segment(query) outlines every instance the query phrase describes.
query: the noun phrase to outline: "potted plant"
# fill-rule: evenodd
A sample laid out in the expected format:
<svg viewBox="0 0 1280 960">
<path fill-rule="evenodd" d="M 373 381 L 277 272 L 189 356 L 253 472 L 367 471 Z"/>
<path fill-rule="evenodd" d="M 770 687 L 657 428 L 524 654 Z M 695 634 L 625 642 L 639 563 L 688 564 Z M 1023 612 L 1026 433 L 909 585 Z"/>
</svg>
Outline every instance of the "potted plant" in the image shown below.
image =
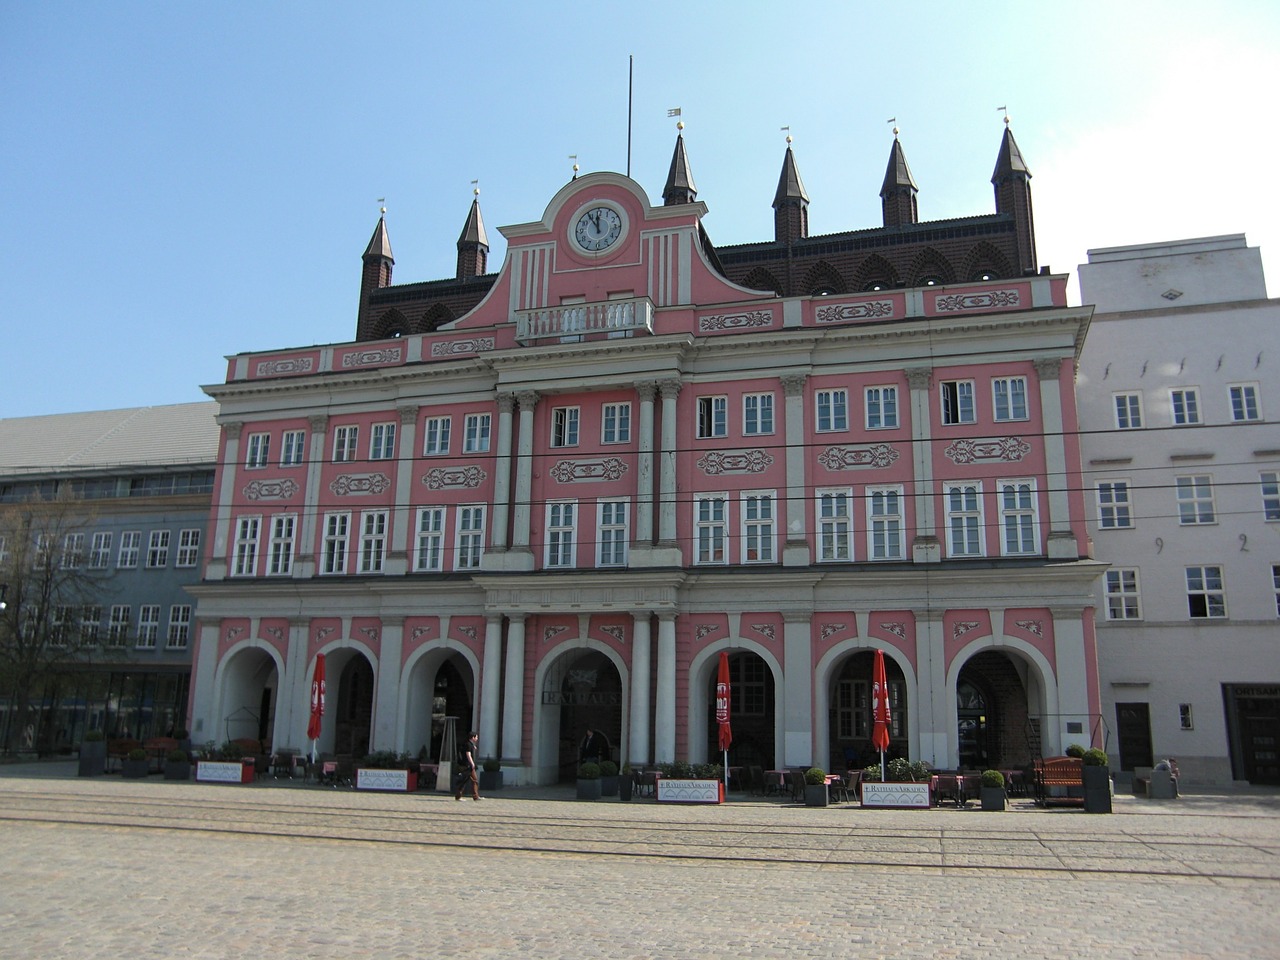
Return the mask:
<svg viewBox="0 0 1280 960">
<path fill-rule="evenodd" d="M 1005 780 L 1003 775 L 999 770 L 989 769 L 983 771 L 981 775 L 980 802 L 982 811 L 1004 811 L 1006 803 Z"/>
<path fill-rule="evenodd" d="M 140 747 L 131 750 L 122 763 L 122 774 L 123 778 L 138 779 L 145 778 L 149 772 L 149 761 L 146 751 Z"/>
<path fill-rule="evenodd" d="M 828 806 L 829 796 L 826 780 L 826 772 L 822 768 L 812 767 L 805 771 L 805 806 Z"/>
<path fill-rule="evenodd" d="M 623 765 L 619 780 L 619 796 L 621 801 L 631 801 L 634 788 L 634 774 L 631 764 L 628 762 Z"/>
<path fill-rule="evenodd" d="M 600 782 L 601 772 L 600 766 L 593 762 L 584 762 L 579 767 L 577 773 L 577 800 L 595 800 L 601 797 L 601 786 Z"/>
<path fill-rule="evenodd" d="M 1065 756 L 1076 758 L 1083 758 L 1086 752 L 1086 748 L 1079 744 L 1074 743 L 1067 746 L 1064 753 Z"/>
<path fill-rule="evenodd" d="M 190 738 L 189 731 L 184 727 L 176 727 L 173 734 L 174 739 L 178 741 L 178 747 L 183 750 L 189 753 L 192 749 L 192 744 Z"/>
<path fill-rule="evenodd" d="M 1083 753 L 1082 777 L 1085 813 L 1112 813 L 1112 787 L 1108 764 L 1108 757 L 1105 751 L 1098 748 L 1092 748 Z"/>
<path fill-rule="evenodd" d="M 234 783 L 245 784 L 253 782 L 255 775 L 255 764 L 253 758 L 244 756 L 244 750 L 238 743 L 228 742 L 218 748 L 211 740 L 203 751 L 204 755 L 196 761 L 196 780 L 202 782 Z"/>
<path fill-rule="evenodd" d="M 166 755 L 164 770 L 164 779 L 169 780 L 185 781 L 190 778 L 191 768 L 190 760 L 186 750 L 175 748 Z"/>
<path fill-rule="evenodd" d="M 102 730 L 89 730 L 85 734 L 80 747 L 78 769 L 78 775 L 82 777 L 100 775 L 104 773 L 106 760 L 106 742 Z"/>
<path fill-rule="evenodd" d="M 482 790 L 489 791 L 501 789 L 503 785 L 503 776 L 499 759 L 492 757 L 486 757 L 482 762 L 479 777 L 479 785 Z"/>
<path fill-rule="evenodd" d="M 922 761 L 910 761 L 905 758 L 895 758 L 887 762 L 883 781 L 879 763 L 865 767 L 861 786 L 863 807 L 902 807 L 927 809 L 930 805 L 930 784 L 933 771 Z"/>
<path fill-rule="evenodd" d="M 356 767 L 356 789 L 404 792 L 411 792 L 417 790 L 417 777 L 416 760 L 408 754 L 399 754 L 394 751 L 382 750 L 367 754 Z"/>
<path fill-rule="evenodd" d="M 601 775 L 601 796 L 617 796 L 619 792 L 619 777 L 617 764 L 610 760 L 605 760 L 600 763 Z"/>
</svg>

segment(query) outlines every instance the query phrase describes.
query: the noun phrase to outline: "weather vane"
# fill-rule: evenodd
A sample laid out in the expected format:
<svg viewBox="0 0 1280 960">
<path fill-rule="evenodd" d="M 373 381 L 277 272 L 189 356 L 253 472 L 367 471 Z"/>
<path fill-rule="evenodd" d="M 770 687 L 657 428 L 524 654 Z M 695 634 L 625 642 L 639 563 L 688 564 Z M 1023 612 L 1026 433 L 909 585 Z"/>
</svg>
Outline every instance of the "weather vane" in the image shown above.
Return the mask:
<svg viewBox="0 0 1280 960">
<path fill-rule="evenodd" d="M 1007 106 L 1001 106 L 995 109 L 1004 114 L 1003 121 L 1006 125 L 1006 126 L 1010 124 L 1010 118 L 1008 114 L 1008 110 Z"/>
<path fill-rule="evenodd" d="M 380 206 L 380 211 L 382 215 L 385 215 L 387 211 L 385 205 L 386 201 L 385 197 L 379 198 L 377 200 Z"/>
<path fill-rule="evenodd" d="M 473 195 L 478 196 L 480 192 L 478 185 L 478 179 L 474 179 L 469 182 L 473 187 Z"/>
<path fill-rule="evenodd" d="M 574 161 L 572 166 L 573 174 L 573 179 L 576 180 L 579 172 L 579 165 L 577 162 L 578 156 L 576 155 L 569 155 L 568 159 Z"/>
<path fill-rule="evenodd" d="M 885 121 L 889 124 L 894 124 L 892 132 L 896 140 L 899 134 L 899 129 L 896 125 L 896 117 L 892 117 Z"/>
<path fill-rule="evenodd" d="M 790 130 L 790 125 L 780 127 L 781 132 L 787 132 L 787 135 L 785 139 L 787 144 L 790 145 L 792 142 L 792 138 L 789 132 Z"/>
</svg>

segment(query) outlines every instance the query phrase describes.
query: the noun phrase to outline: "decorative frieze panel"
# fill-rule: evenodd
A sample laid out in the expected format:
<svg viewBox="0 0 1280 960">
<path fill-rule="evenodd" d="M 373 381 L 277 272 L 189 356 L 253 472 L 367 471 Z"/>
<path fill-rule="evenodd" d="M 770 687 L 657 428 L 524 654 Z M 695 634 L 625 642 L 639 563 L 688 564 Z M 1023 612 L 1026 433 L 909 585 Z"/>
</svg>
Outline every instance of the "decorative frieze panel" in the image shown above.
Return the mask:
<svg viewBox="0 0 1280 960">
<path fill-rule="evenodd" d="M 495 350 L 495 337 L 474 337 L 470 338 L 433 343 L 431 353 L 433 357 L 445 357 L 490 351 Z"/>
<path fill-rule="evenodd" d="M 318 627 L 315 634 L 315 642 L 318 644 L 322 643 L 325 639 L 336 631 L 336 627 L 326 626 Z"/>
<path fill-rule="evenodd" d="M 601 633 L 611 637 L 620 644 L 625 641 L 625 628 L 620 625 L 606 625 L 599 628 Z"/>
<path fill-rule="evenodd" d="M 329 488 L 335 495 L 342 496 L 380 494 L 391 487 L 391 479 L 382 473 L 372 473 L 370 474 L 344 474 L 337 477 L 329 484 Z"/>
<path fill-rule="evenodd" d="M 401 362 L 403 351 L 400 346 L 389 347 L 357 351 L 346 354 L 342 360 L 342 368 L 354 368 L 364 366 L 393 364 Z"/>
<path fill-rule="evenodd" d="M 771 623 L 763 623 L 759 624 L 751 624 L 752 629 L 771 640 L 775 640 L 776 636 L 775 625 Z"/>
<path fill-rule="evenodd" d="M 242 490 L 244 497 L 250 501 L 279 499 L 286 500 L 296 495 L 300 488 L 298 484 L 290 478 L 285 480 L 273 481 L 255 480 L 246 485 Z"/>
<path fill-rule="evenodd" d="M 723 330 L 772 326 L 774 321 L 772 311 L 751 311 L 742 313 L 700 316 L 698 320 L 700 332 L 709 332 Z"/>
<path fill-rule="evenodd" d="M 263 361 L 259 362 L 256 368 L 256 376 L 263 377 L 304 374 L 313 372 L 315 360 L 311 357 L 297 357 Z"/>
<path fill-rule="evenodd" d="M 935 309 L 939 312 L 961 312 L 966 311 L 1015 308 L 1021 306 L 1020 292 L 1016 289 L 1005 289 L 968 293 L 942 295 L 935 297 Z"/>
<path fill-rule="evenodd" d="M 628 470 L 627 464 L 619 458 L 611 457 L 598 460 L 586 460 L 578 461 L 566 460 L 558 461 L 549 472 L 550 477 L 560 483 L 565 483 L 619 480 Z"/>
<path fill-rule="evenodd" d="M 713 451 L 706 454 L 697 461 L 698 466 L 708 477 L 730 473 L 761 473 L 774 462 L 774 458 L 762 449 L 737 451 Z"/>
<path fill-rule="evenodd" d="M 834 446 L 826 448 L 818 457 L 818 462 L 831 471 L 887 467 L 899 459 L 899 452 L 891 445 L 882 443 L 862 446 Z"/>
<path fill-rule="evenodd" d="M 483 469 L 475 466 L 448 468 L 435 468 L 427 471 L 422 478 L 422 482 L 428 489 L 435 490 L 450 488 L 476 488 L 486 479 L 487 475 Z"/>
<path fill-rule="evenodd" d="M 719 626 L 715 624 L 701 624 L 696 627 L 695 634 L 695 639 L 700 642 L 710 635 L 715 633 L 719 630 Z"/>
<path fill-rule="evenodd" d="M 873 300 L 853 303 L 823 305 L 817 309 L 815 316 L 817 323 L 832 323 L 886 319 L 894 319 L 894 303 L 890 300 Z"/>
<path fill-rule="evenodd" d="M 1004 438 L 980 438 L 956 440 L 945 449 L 944 453 L 952 462 L 958 465 L 997 461 L 1014 462 L 1020 461 L 1031 452 L 1031 445 L 1018 437 L 1006 437 Z"/>
<path fill-rule="evenodd" d="M 558 636 L 568 631 L 569 627 L 561 625 L 562 626 L 550 626 L 544 629 L 543 643 L 548 643 L 552 641 Z M 570 671 L 571 679 L 575 672 L 582 673 L 585 671 Z"/>
<path fill-rule="evenodd" d="M 1043 622 L 1040 620 L 1016 620 L 1015 625 L 1033 635 L 1039 637 L 1043 637 Z"/>
<path fill-rule="evenodd" d="M 820 639 L 824 641 L 828 639 L 835 634 L 843 632 L 847 629 L 847 624 L 836 622 L 830 623 L 822 623 L 820 631 Z"/>
<path fill-rule="evenodd" d="M 880 628 L 897 637 L 905 640 L 906 636 L 905 624 L 900 622 L 886 622 L 879 624 Z"/>
<path fill-rule="evenodd" d="M 975 621 L 957 621 L 953 626 L 952 639 L 956 640 L 960 639 L 968 633 L 980 627 L 982 623 Z"/>
</svg>

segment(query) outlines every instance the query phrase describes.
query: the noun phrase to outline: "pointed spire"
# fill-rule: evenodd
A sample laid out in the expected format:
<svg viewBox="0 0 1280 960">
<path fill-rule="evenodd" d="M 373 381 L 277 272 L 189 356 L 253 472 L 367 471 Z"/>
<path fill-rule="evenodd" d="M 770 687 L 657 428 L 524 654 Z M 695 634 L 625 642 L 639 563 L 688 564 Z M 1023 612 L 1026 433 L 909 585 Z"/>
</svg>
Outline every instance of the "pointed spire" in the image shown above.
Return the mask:
<svg viewBox="0 0 1280 960">
<path fill-rule="evenodd" d="M 809 199 L 798 171 L 791 145 L 792 137 L 788 134 L 786 138 L 787 147 L 774 200 L 772 205 L 775 212 L 775 242 L 791 244 L 808 236 L 808 219 L 807 210 Z"/>
<path fill-rule="evenodd" d="M 373 291 L 390 286 L 394 262 L 385 221 L 386 209 L 384 205 L 377 225 L 362 257 L 363 263 L 361 278 L 356 340 L 371 339 L 373 319 L 370 301 Z"/>
<path fill-rule="evenodd" d="M 480 276 L 486 272 L 488 251 L 489 247 L 478 200 L 479 188 L 475 187 L 473 195 L 473 200 L 465 224 L 457 242 L 458 257 L 457 262 L 457 279 Z"/>
<path fill-rule="evenodd" d="M 996 213 L 1011 215 L 1017 236 L 1018 250 L 1017 272 L 1021 274 L 1034 273 L 1038 268 L 1034 229 L 1034 217 L 1030 183 L 1031 173 L 1023 158 L 1011 131 L 1009 118 L 1006 112 L 1004 119 L 1005 128 L 995 169 L 990 182 L 994 185 Z"/>
<path fill-rule="evenodd" d="M 999 152 L 996 166 L 992 176 L 991 182 L 997 186 L 1011 178 L 1030 179 L 1032 175 L 1022 156 L 1011 131 L 1009 117 L 1004 118 L 1005 128 Z"/>
<path fill-rule="evenodd" d="M 371 257 L 388 260 L 394 263 L 394 259 L 390 245 L 385 222 L 385 206 L 381 211 L 381 216 L 362 258 L 367 260 Z"/>
<path fill-rule="evenodd" d="M 697 191 L 692 175 L 685 150 L 682 133 L 678 133 L 669 171 L 663 193 L 664 205 L 675 205 L 695 202 Z M 683 122 L 677 122 L 678 131 L 683 131 L 684 126 Z"/>
<path fill-rule="evenodd" d="M 884 179 L 880 193 L 884 226 L 897 226 L 919 222 L 916 196 L 918 189 L 911 173 L 898 137 L 899 129 L 895 126 L 893 130 L 894 138 Z"/>
<path fill-rule="evenodd" d="M 913 191 L 918 190 L 906 160 L 905 155 L 898 138 L 898 129 L 894 127 L 894 138 L 880 196 L 884 197 L 896 189 L 903 188 L 908 188 Z"/>
<path fill-rule="evenodd" d="M 799 174 L 791 145 L 792 139 L 789 134 L 786 139 L 788 144 L 773 204 L 774 209 L 789 200 L 797 200 L 807 204 L 809 199 Z"/>
</svg>

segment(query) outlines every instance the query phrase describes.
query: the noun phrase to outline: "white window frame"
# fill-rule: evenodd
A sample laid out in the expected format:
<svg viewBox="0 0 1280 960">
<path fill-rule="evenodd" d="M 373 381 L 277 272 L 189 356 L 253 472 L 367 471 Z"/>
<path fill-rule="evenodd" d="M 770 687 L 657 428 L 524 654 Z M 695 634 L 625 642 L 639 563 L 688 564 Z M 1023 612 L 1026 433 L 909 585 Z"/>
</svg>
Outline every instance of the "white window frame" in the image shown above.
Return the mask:
<svg viewBox="0 0 1280 960">
<path fill-rule="evenodd" d="M 1270 471 L 1260 472 L 1260 488 L 1264 518 L 1267 522 L 1280 521 L 1280 472 Z"/>
<path fill-rule="evenodd" d="M 292 513 L 283 513 L 270 516 L 271 529 L 268 544 L 268 576 L 288 576 L 292 574 L 297 528 L 297 515 Z"/>
<path fill-rule="evenodd" d="M 1199 391 L 1198 387 L 1182 387 L 1169 390 L 1170 401 L 1171 421 L 1174 426 L 1194 426 L 1203 424 L 1200 410 Z"/>
<path fill-rule="evenodd" d="M 60 565 L 62 569 L 77 569 L 84 563 L 85 557 L 84 547 L 85 539 L 85 533 L 69 533 L 64 536 Z"/>
<path fill-rule="evenodd" d="M 1103 584 L 1105 619 L 1110 621 L 1142 620 L 1140 580 L 1138 568 L 1128 568 L 1116 567 L 1105 571 Z"/>
<path fill-rule="evenodd" d="M 1280 564 L 1271 564 L 1272 584 L 1275 599 L 1276 615 L 1280 619 Z"/>
<path fill-rule="evenodd" d="M 743 404 L 742 432 L 744 436 L 772 435 L 775 431 L 775 412 L 774 394 L 770 392 L 744 394 L 742 398 Z"/>
<path fill-rule="evenodd" d="M 267 467 L 269 461 L 270 433 L 252 433 L 247 436 L 246 447 L 245 469 L 261 469 Z"/>
<path fill-rule="evenodd" d="M 331 512 L 323 515 L 323 532 L 320 573 L 324 575 L 337 576 L 347 572 L 351 525 L 351 512 Z"/>
<path fill-rule="evenodd" d="M 815 390 L 815 432 L 823 433 L 848 431 L 848 412 L 849 406 L 847 389 L 841 388 Z"/>
<path fill-rule="evenodd" d="M 418 572 L 441 572 L 444 568 L 444 561 L 446 508 L 442 506 L 419 507 L 417 523 L 417 535 L 414 557 L 414 570 Z"/>
<path fill-rule="evenodd" d="M 973 379 L 941 381 L 939 385 L 941 422 L 944 425 L 958 425 L 977 423 L 976 402 Z"/>
<path fill-rule="evenodd" d="M 117 569 L 137 569 L 140 560 L 141 548 L 141 530 L 122 531 L 117 558 Z"/>
<path fill-rule="evenodd" d="M 741 562 L 745 564 L 768 564 L 777 562 L 777 499 L 776 490 L 749 490 L 741 492 L 739 506 L 740 520 Z"/>
<path fill-rule="evenodd" d="M 281 456 L 280 463 L 281 467 L 299 466 L 304 464 L 306 437 L 306 430 L 287 430 L 282 433 Z"/>
<path fill-rule="evenodd" d="M 371 425 L 370 436 L 369 461 L 395 459 L 395 445 L 398 425 L 394 422 L 379 422 Z"/>
<path fill-rule="evenodd" d="M 701 439 L 722 438 L 728 436 L 727 411 L 727 395 L 708 395 L 697 397 L 695 406 L 696 416 L 696 438 Z"/>
<path fill-rule="evenodd" d="M 423 456 L 447 455 L 449 451 L 451 432 L 451 416 L 438 416 L 425 418 L 423 435 L 424 437 Z"/>
<path fill-rule="evenodd" d="M 1006 556 L 1034 556 L 1040 554 L 1039 498 L 1035 480 L 1028 478 L 998 480 L 995 487 L 1000 519 L 1001 555 Z"/>
<path fill-rule="evenodd" d="M 580 408 L 576 406 L 553 407 L 551 414 L 551 431 L 550 446 L 554 448 L 561 448 L 578 447 L 580 440 Z"/>
<path fill-rule="evenodd" d="M 1238 383 L 1228 385 L 1228 391 L 1232 422 L 1240 423 L 1247 422 L 1258 422 L 1261 418 L 1259 396 L 1259 387 L 1257 383 Z"/>
<path fill-rule="evenodd" d="M 596 555 L 596 563 L 598 567 L 625 567 L 629 561 L 630 509 L 630 502 L 628 498 L 605 498 L 597 501 L 597 525 L 598 537 Z"/>
<path fill-rule="evenodd" d="M 88 559 L 88 568 L 93 569 L 105 569 L 109 566 L 112 549 L 113 534 L 109 531 L 94 532 Z"/>
<path fill-rule="evenodd" d="M 358 452 L 359 426 L 355 424 L 337 425 L 334 431 L 333 452 L 332 463 L 344 463 L 355 462 Z"/>
<path fill-rule="evenodd" d="M 864 391 L 865 415 L 866 428 L 870 430 L 898 428 L 899 424 L 898 403 L 898 387 L 894 385 L 867 386 Z"/>
<path fill-rule="evenodd" d="M 1130 482 L 1126 479 L 1108 479 L 1098 481 L 1095 490 L 1097 505 L 1098 527 L 1102 530 L 1134 529 Z"/>
<path fill-rule="evenodd" d="M 1142 394 L 1137 392 L 1121 392 L 1113 394 L 1113 414 L 1116 429 L 1121 430 L 1141 429 L 1143 425 Z"/>
<path fill-rule="evenodd" d="M 725 492 L 697 494 L 694 499 L 694 515 L 693 562 L 697 566 L 728 564 L 730 545 L 729 528 L 729 495 Z"/>
<path fill-rule="evenodd" d="M 895 561 L 905 559 L 905 503 L 904 488 L 900 485 L 867 486 L 865 491 L 867 530 L 867 559 L 873 561 Z"/>
<path fill-rule="evenodd" d="M 161 605 L 156 604 L 146 604 L 139 607 L 138 625 L 135 646 L 139 649 L 156 649 L 159 634 Z"/>
<path fill-rule="evenodd" d="M 231 569 L 231 576 L 240 577 L 251 577 L 256 575 L 258 546 L 261 527 L 261 516 L 242 516 L 237 519 L 235 540 L 233 546 Z"/>
<path fill-rule="evenodd" d="M 464 424 L 464 430 L 463 453 L 481 453 L 488 452 L 491 447 L 492 417 L 491 413 L 474 413 L 465 415 Z"/>
<path fill-rule="evenodd" d="M 601 444 L 624 444 L 630 442 L 630 416 L 631 406 L 630 402 L 603 403 L 601 414 Z"/>
<path fill-rule="evenodd" d="M 455 533 L 454 568 L 457 570 L 479 569 L 484 554 L 486 510 L 485 506 L 480 504 L 459 505 L 456 512 Z"/>
<path fill-rule="evenodd" d="M 146 569 L 161 569 L 167 567 L 170 547 L 171 534 L 170 530 L 150 530 L 146 561 Z"/>
<path fill-rule="evenodd" d="M 1228 615 L 1225 594 L 1225 579 L 1222 566 L 1217 564 L 1187 566 L 1185 570 L 1188 607 L 1188 618 L 1193 620 L 1214 619 L 1226 619 Z M 1202 604 L 1204 613 L 1198 616 L 1195 609 Z"/>
<path fill-rule="evenodd" d="M 965 558 L 982 557 L 986 555 L 983 488 L 980 482 L 952 482 L 944 485 L 943 495 L 948 556 Z M 955 507 L 957 494 L 962 498 L 960 506 Z"/>
<path fill-rule="evenodd" d="M 192 606 L 185 604 L 174 604 L 170 608 L 166 637 L 166 650 L 177 650 L 186 649 L 189 643 Z"/>
<path fill-rule="evenodd" d="M 853 535 L 853 493 L 851 488 L 827 488 L 815 490 L 815 528 L 817 543 L 817 558 L 819 563 L 848 562 L 854 560 Z"/>
<path fill-rule="evenodd" d="M 545 507 L 544 567 L 555 569 L 572 569 L 576 564 L 576 551 L 578 508 L 578 501 L 572 500 L 550 500 Z"/>
<path fill-rule="evenodd" d="M 998 422 L 1015 421 L 1026 421 L 1029 417 L 1028 408 L 1027 379 L 1024 375 L 992 378 L 993 419 Z"/>
<path fill-rule="evenodd" d="M 1178 521 L 1180 526 L 1212 525 L 1217 523 L 1212 477 L 1208 475 L 1187 475 L 1175 477 L 1175 495 L 1178 511 Z"/>
<path fill-rule="evenodd" d="M 361 528 L 358 567 L 360 574 L 380 574 L 384 568 L 388 534 L 389 514 L 387 510 L 365 511 L 361 516 Z"/>
<path fill-rule="evenodd" d="M 122 647 L 127 639 L 131 622 L 131 606 L 127 604 L 116 604 L 111 606 L 107 634 L 106 645 L 112 647 Z"/>
<path fill-rule="evenodd" d="M 179 531 L 179 542 L 175 560 L 175 568 L 193 568 L 199 565 L 201 533 L 200 528 L 186 528 Z"/>
<path fill-rule="evenodd" d="M 98 643 L 101 629 L 102 613 L 101 606 L 89 604 L 81 607 L 79 634 L 79 641 L 81 645 L 94 645 Z"/>
</svg>

